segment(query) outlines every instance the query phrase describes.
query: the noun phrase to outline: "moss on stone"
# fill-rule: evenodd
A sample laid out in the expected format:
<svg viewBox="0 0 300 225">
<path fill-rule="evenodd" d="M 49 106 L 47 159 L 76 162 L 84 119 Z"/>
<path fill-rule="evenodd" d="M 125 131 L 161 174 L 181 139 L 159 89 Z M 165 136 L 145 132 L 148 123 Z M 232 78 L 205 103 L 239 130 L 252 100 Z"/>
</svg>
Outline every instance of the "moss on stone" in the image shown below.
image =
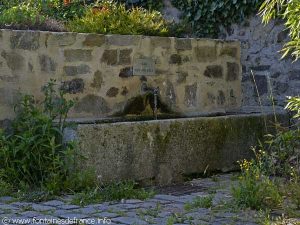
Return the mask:
<svg viewBox="0 0 300 225">
<path fill-rule="evenodd" d="M 128 100 L 123 110 L 114 114 L 114 116 L 138 115 L 145 116 L 151 116 L 153 117 L 155 110 L 154 97 L 153 93 L 145 93 L 147 94 L 139 95 Z M 177 114 L 173 112 L 166 104 L 162 102 L 160 97 L 158 95 L 157 104 L 157 113 L 160 114 L 169 114 L 174 115 Z"/>
</svg>

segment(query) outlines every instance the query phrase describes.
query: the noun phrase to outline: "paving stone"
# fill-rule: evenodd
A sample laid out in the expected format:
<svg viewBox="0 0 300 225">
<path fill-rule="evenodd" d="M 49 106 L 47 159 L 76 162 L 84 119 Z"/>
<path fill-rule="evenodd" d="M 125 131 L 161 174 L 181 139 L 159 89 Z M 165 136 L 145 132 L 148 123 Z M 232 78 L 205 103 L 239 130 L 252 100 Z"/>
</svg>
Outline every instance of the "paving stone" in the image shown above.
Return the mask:
<svg viewBox="0 0 300 225">
<path fill-rule="evenodd" d="M 173 214 L 171 212 L 163 211 L 165 212 L 160 212 L 158 215 L 158 217 L 165 218 L 170 216 Z"/>
<path fill-rule="evenodd" d="M 37 220 L 44 220 L 42 219 L 46 220 L 50 220 L 59 219 L 59 218 L 52 215 L 48 215 L 42 214 L 44 215 L 39 215 L 35 217 Z"/>
<path fill-rule="evenodd" d="M 53 201 L 49 201 L 42 203 L 44 205 L 51 206 L 55 207 L 60 206 L 66 203 L 64 203 L 64 202 L 56 200 L 51 200 Z"/>
<path fill-rule="evenodd" d="M 26 211 L 21 213 L 20 214 L 20 215 L 31 218 L 36 217 L 42 214 L 38 213 L 40 212 L 32 211 Z"/>
<path fill-rule="evenodd" d="M 68 210 L 76 209 L 80 208 L 80 206 L 74 205 L 59 205 L 58 208 Z"/>
<path fill-rule="evenodd" d="M 2 204 L 4 205 L 0 205 L 0 209 L 5 211 L 6 210 L 18 210 L 18 208 L 12 205 L 6 204 Z"/>
<path fill-rule="evenodd" d="M 105 218 L 86 218 L 84 219 L 88 221 L 84 224 L 89 225 L 99 225 L 108 224 L 112 225 L 110 224 L 114 224 L 116 223 L 112 223 L 110 219 L 106 219 L 108 220 L 104 222 L 103 220 L 100 220 Z"/>
<path fill-rule="evenodd" d="M 173 202 L 171 201 L 159 199 L 151 199 L 148 201 L 156 204 L 169 204 Z"/>
<path fill-rule="evenodd" d="M 157 202 L 142 202 L 144 203 L 140 204 L 140 208 L 153 208 L 157 206 Z"/>
<path fill-rule="evenodd" d="M 102 204 L 97 204 L 89 205 L 89 207 L 95 208 L 97 210 L 103 211 L 108 209 L 108 204 L 106 203 Z"/>
<path fill-rule="evenodd" d="M 95 213 L 99 211 L 100 210 L 95 209 L 94 207 L 89 206 L 82 208 L 80 208 L 72 211 L 85 214 L 89 214 L 90 215 Z"/>
<path fill-rule="evenodd" d="M 107 217 L 108 218 L 113 218 L 119 216 L 115 213 L 106 212 L 103 212 L 99 213 L 95 213 L 94 216 L 101 218 Z"/>
<path fill-rule="evenodd" d="M 59 218 L 68 219 L 78 219 L 76 220 L 81 219 L 87 218 L 90 216 L 83 214 L 78 213 L 74 213 L 70 212 L 72 213 L 63 214 L 58 216 Z"/>
<path fill-rule="evenodd" d="M 135 209 L 140 207 L 140 205 L 138 204 L 124 204 L 120 205 L 121 208 L 128 209 Z"/>
<path fill-rule="evenodd" d="M 143 203 L 143 201 L 136 199 L 127 199 L 129 200 L 125 200 L 124 203 L 128 204 L 132 204 Z"/>
<path fill-rule="evenodd" d="M 44 212 L 45 211 L 55 210 L 57 208 L 50 206 L 48 206 L 40 204 L 32 204 L 32 208 L 36 211 Z"/>
<path fill-rule="evenodd" d="M 28 207 L 32 205 L 32 203 L 24 202 L 14 202 L 12 203 L 11 204 L 11 205 L 17 207 L 21 208 Z"/>
<path fill-rule="evenodd" d="M 118 218 L 113 218 L 112 220 L 113 222 L 117 222 L 119 223 L 131 225 L 134 224 L 140 224 L 138 225 L 148 224 L 148 223 L 142 220 L 136 218 L 126 217 L 116 217 Z"/>
<path fill-rule="evenodd" d="M 13 197 L 7 196 L 2 196 L 4 197 L 0 197 L 0 202 L 2 203 L 6 203 L 11 202 L 15 200 Z"/>
</svg>

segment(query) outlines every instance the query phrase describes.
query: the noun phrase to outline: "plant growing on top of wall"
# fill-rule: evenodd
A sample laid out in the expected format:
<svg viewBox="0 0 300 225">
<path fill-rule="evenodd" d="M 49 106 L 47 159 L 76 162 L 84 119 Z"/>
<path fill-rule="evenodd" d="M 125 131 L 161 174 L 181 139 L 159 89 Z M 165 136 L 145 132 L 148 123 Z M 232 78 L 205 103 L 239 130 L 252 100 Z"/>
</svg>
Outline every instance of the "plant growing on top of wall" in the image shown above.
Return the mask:
<svg viewBox="0 0 300 225">
<path fill-rule="evenodd" d="M 223 0 L 172 0 L 173 5 L 179 9 L 183 12 L 183 17 L 187 22 L 191 24 L 193 35 L 200 37 L 217 37 L 219 33 L 220 26 L 227 27 L 233 23 L 237 23 L 243 21 L 245 17 L 253 13 L 255 13 L 259 5 L 263 1 L 259 0 L 235 0 L 231 1 Z"/>
<path fill-rule="evenodd" d="M 128 7 L 142 7 L 146 9 L 154 10 L 158 10 L 162 9 L 163 5 L 163 1 L 161 0 L 118 0 L 118 2 L 123 3 Z"/>
<path fill-rule="evenodd" d="M 166 21 L 158 11 L 149 11 L 145 9 L 141 8 L 136 8 L 126 9 L 125 5 L 116 3 L 112 1 L 103 1 L 98 4 L 89 10 L 87 12 L 82 18 L 77 18 L 69 22 L 67 26 L 70 31 L 79 32 L 90 33 L 113 34 L 124 34 L 147 35 L 168 36 L 168 24 Z"/>
</svg>

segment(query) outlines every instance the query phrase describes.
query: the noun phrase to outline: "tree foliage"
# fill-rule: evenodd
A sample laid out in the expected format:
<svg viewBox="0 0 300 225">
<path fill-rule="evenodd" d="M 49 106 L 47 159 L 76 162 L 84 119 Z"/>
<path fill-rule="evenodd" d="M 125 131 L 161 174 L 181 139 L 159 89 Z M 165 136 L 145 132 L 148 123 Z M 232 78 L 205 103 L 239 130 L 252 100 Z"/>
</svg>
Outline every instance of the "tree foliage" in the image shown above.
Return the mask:
<svg viewBox="0 0 300 225">
<path fill-rule="evenodd" d="M 271 20 L 275 18 L 281 18 L 285 20 L 285 24 L 289 32 L 290 40 L 284 45 L 283 52 L 283 57 L 284 57 L 290 54 L 297 60 L 300 58 L 300 22 L 299 24 L 300 18 L 300 0 L 265 0 L 263 4 L 261 5 L 259 13 L 262 17 L 264 23 L 268 23 Z"/>
</svg>

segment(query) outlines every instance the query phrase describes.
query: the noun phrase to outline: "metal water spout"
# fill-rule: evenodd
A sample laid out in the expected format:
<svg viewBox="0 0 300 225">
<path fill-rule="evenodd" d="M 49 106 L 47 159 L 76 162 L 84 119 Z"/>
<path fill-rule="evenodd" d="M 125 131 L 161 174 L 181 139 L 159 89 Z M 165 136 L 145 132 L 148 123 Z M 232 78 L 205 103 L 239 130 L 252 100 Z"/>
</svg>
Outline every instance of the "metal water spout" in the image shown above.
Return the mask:
<svg viewBox="0 0 300 225">
<path fill-rule="evenodd" d="M 154 107 L 153 112 L 154 119 L 157 120 L 158 106 L 159 87 L 154 88 L 152 87 L 148 87 L 146 83 L 144 81 L 141 86 L 141 91 L 144 93 L 151 93 L 153 96 Z"/>
<path fill-rule="evenodd" d="M 157 116 L 158 104 L 159 87 L 157 87 L 153 89 L 154 103 L 154 119 L 157 120 Z"/>
</svg>

